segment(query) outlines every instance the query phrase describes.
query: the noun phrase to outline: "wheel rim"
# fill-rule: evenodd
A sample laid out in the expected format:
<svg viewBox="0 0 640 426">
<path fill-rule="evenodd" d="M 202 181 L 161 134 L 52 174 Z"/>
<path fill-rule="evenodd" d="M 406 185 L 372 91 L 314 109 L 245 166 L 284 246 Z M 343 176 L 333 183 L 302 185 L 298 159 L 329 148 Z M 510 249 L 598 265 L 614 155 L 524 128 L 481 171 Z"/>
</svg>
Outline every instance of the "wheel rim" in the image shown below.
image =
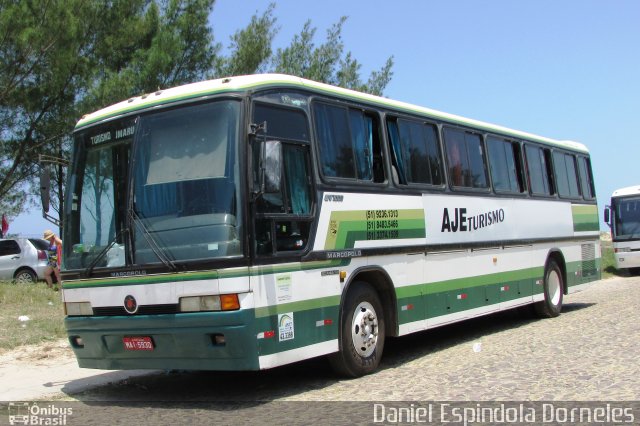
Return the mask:
<svg viewBox="0 0 640 426">
<path fill-rule="evenodd" d="M 26 273 L 22 272 L 18 274 L 17 274 L 15 278 L 16 283 L 21 284 L 28 284 L 33 282 L 32 277 L 29 273 Z"/>
<path fill-rule="evenodd" d="M 354 348 L 359 355 L 363 357 L 369 357 L 375 350 L 378 337 L 378 319 L 375 310 L 371 304 L 367 302 L 360 302 L 354 312 L 351 329 L 352 340 Z"/>
<path fill-rule="evenodd" d="M 561 296 L 561 282 L 559 274 L 555 270 L 551 270 L 547 278 L 548 293 L 551 304 L 555 306 L 559 305 Z"/>
</svg>

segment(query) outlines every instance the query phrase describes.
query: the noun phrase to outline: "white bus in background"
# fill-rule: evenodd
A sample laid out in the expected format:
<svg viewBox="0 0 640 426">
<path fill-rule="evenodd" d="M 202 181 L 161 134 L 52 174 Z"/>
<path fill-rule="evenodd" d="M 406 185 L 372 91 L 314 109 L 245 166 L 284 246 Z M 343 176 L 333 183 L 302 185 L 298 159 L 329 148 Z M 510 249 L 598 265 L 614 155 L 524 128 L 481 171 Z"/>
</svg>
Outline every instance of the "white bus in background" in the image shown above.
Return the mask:
<svg viewBox="0 0 640 426">
<path fill-rule="evenodd" d="M 605 221 L 610 227 L 616 264 L 616 268 L 621 269 L 628 269 L 631 274 L 640 274 L 640 185 L 639 185 L 619 189 L 614 191 L 611 198 L 611 205 L 605 207 Z"/>
</svg>

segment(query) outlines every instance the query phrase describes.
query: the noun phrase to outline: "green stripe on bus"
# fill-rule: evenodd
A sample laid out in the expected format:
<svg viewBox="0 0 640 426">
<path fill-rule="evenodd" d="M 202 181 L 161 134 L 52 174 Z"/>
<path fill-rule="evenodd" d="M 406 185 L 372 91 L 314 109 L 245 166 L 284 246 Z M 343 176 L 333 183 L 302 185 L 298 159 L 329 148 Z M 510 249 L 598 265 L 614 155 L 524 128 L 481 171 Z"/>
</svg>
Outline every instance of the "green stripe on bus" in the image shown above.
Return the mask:
<svg viewBox="0 0 640 426">
<path fill-rule="evenodd" d="M 345 211 L 335 211 L 331 213 L 325 243 L 325 250 L 336 250 L 354 248 L 357 241 L 378 241 L 417 238 L 426 238 L 426 233 L 424 215 L 424 209 L 402 209 L 396 210 L 390 209 L 388 210 L 367 210 Z M 377 212 L 384 216 L 377 217 Z"/>
<path fill-rule="evenodd" d="M 292 314 L 293 324 L 293 339 L 280 340 L 279 314 L 275 314 L 268 316 L 256 317 L 255 326 L 256 333 L 273 332 L 274 336 L 270 338 L 258 339 L 259 351 L 260 356 L 269 355 L 314 344 L 337 339 L 339 327 L 339 307 L 337 303 L 329 306 L 302 310 L 290 310 L 281 313 L 286 314 Z"/>
<path fill-rule="evenodd" d="M 290 312 L 295 312 L 328 307 L 335 306 L 339 306 L 341 297 L 342 296 L 338 295 L 300 301 L 267 306 L 265 307 L 255 308 L 255 314 L 256 318 L 265 317 Z"/>
<path fill-rule="evenodd" d="M 461 289 L 489 285 L 497 283 L 505 283 L 522 280 L 537 278 L 542 278 L 544 271 L 544 267 L 536 267 L 499 273 L 476 276 L 465 277 L 456 279 L 402 287 L 397 287 L 396 292 L 398 299 L 423 294 L 439 293 L 456 289 Z"/>
<path fill-rule="evenodd" d="M 64 289 L 71 289 L 108 286 L 117 286 L 138 285 L 161 284 L 169 282 L 182 282 L 200 280 L 209 280 L 234 278 L 267 275 L 271 274 L 328 268 L 332 268 L 350 265 L 351 259 L 340 259 L 321 261 L 302 262 L 293 264 L 259 266 L 234 268 L 199 272 L 191 272 L 145 275 L 139 275 L 127 277 L 120 277 L 82 280 L 66 281 L 62 284 Z"/>
<path fill-rule="evenodd" d="M 574 232 L 595 231 L 599 231 L 599 219 L 596 205 L 572 205 L 572 212 Z"/>
</svg>

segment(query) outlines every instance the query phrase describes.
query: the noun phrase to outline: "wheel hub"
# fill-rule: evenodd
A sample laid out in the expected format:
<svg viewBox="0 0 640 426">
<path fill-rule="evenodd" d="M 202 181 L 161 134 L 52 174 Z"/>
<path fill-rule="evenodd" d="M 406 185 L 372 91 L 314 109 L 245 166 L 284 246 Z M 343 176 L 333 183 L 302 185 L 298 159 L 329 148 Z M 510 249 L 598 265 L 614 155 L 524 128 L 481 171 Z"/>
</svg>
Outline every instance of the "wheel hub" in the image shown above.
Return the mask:
<svg viewBox="0 0 640 426">
<path fill-rule="evenodd" d="M 351 330 L 354 348 L 359 355 L 366 358 L 372 354 L 376 347 L 378 335 L 378 322 L 377 315 L 372 305 L 367 302 L 361 302 L 357 307 L 354 313 Z"/>
</svg>

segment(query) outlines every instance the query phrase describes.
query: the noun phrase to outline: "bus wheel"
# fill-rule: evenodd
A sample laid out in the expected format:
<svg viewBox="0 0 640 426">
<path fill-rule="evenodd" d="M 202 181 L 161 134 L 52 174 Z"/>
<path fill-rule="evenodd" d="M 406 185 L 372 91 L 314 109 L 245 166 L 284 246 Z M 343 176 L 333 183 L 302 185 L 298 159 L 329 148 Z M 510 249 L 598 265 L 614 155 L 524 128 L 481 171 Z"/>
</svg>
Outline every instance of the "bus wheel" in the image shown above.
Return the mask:
<svg viewBox="0 0 640 426">
<path fill-rule="evenodd" d="M 347 377 L 359 377 L 374 372 L 378 367 L 383 351 L 385 336 L 385 325 L 382 307 L 378 294 L 369 284 L 362 282 L 354 282 L 346 297 L 341 323 L 340 351 L 329 357 L 330 363 L 336 372 Z"/>
<path fill-rule="evenodd" d="M 535 310 L 538 316 L 546 318 L 556 317 L 560 314 L 562 307 L 564 286 L 562 272 L 555 260 L 550 260 L 545 268 L 544 283 L 544 300 L 536 303 L 535 305 Z"/>
</svg>

